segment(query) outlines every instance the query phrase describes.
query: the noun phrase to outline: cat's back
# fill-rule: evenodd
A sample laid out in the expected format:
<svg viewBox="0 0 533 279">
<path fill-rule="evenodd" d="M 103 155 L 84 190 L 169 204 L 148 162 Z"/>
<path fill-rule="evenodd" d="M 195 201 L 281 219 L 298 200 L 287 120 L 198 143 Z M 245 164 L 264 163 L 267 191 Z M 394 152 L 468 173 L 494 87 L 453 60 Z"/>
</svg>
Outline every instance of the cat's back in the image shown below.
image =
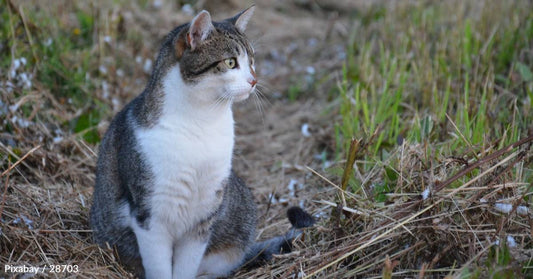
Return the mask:
<svg viewBox="0 0 533 279">
<path fill-rule="evenodd" d="M 119 186 L 119 173 L 118 162 L 120 158 L 129 157 L 126 150 L 135 150 L 137 144 L 134 138 L 134 130 L 133 123 L 131 119 L 131 111 L 132 109 L 138 101 L 138 97 L 137 97 L 121 110 L 112 120 L 100 144 L 98 155 L 96 175 L 95 188 L 99 189 L 103 187 L 110 190 Z M 100 191 L 96 191 L 98 194 Z"/>
<path fill-rule="evenodd" d="M 126 169 L 135 168 L 140 171 L 141 154 L 137 152 L 137 143 L 134 136 L 134 122 L 131 118 L 131 111 L 138 101 L 136 98 L 121 110 L 112 120 L 100 144 L 97 163 L 93 197 L 93 204 L 91 208 L 91 225 L 94 231 L 95 238 L 99 244 L 109 240 L 106 238 L 115 230 L 124 226 L 117 221 L 127 218 L 126 214 L 119 207 L 127 201 L 134 199 L 134 193 L 132 193 L 133 184 L 127 185 L 131 180 L 138 180 L 141 173 L 124 173 Z"/>
</svg>

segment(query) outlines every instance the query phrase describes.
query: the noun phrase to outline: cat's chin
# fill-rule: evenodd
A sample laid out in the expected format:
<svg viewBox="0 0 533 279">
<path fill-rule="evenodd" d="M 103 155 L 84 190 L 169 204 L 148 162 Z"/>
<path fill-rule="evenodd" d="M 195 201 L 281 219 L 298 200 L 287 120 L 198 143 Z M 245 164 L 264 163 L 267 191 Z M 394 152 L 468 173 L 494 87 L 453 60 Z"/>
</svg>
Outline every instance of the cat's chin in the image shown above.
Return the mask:
<svg viewBox="0 0 533 279">
<path fill-rule="evenodd" d="M 245 100 L 248 99 L 251 93 L 252 92 L 248 92 L 244 93 L 237 95 L 234 97 L 233 96 L 233 101 L 236 102 L 240 102 Z"/>
</svg>

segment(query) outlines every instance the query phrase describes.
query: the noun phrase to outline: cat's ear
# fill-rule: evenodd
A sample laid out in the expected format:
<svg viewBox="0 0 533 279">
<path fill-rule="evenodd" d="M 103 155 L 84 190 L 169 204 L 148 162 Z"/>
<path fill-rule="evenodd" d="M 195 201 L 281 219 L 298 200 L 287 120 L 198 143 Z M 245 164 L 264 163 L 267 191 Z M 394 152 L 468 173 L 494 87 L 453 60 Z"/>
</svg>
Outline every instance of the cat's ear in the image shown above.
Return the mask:
<svg viewBox="0 0 533 279">
<path fill-rule="evenodd" d="M 255 9 L 255 4 L 247 9 L 239 13 L 233 17 L 228 20 L 233 23 L 237 29 L 241 32 L 244 32 L 249 21 L 253 14 Z"/>
<path fill-rule="evenodd" d="M 188 32 L 186 35 L 186 40 L 192 51 L 203 42 L 208 36 L 211 32 L 215 30 L 214 26 L 213 26 L 209 12 L 202 10 L 192 21 Z"/>
</svg>

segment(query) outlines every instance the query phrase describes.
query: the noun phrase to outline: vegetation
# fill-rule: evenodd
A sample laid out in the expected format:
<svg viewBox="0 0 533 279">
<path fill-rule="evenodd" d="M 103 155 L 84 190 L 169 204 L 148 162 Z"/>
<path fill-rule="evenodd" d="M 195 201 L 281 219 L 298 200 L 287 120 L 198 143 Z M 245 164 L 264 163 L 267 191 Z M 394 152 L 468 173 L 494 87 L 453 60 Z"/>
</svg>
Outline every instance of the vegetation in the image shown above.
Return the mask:
<svg viewBox="0 0 533 279">
<path fill-rule="evenodd" d="M 313 174 L 308 183 L 314 185 L 305 196 L 313 213 L 321 217 L 316 227 L 308 230 L 295 244 L 298 252 L 278 257 L 266 267 L 237 273 L 238 278 L 398 278 L 406 277 L 497 278 L 533 277 L 533 238 L 531 231 L 533 180 L 533 4 L 529 1 L 485 1 L 380 1 L 348 11 L 350 27 L 345 39 L 346 55 L 333 73 L 313 72 L 313 84 L 292 75 L 282 98 L 269 100 L 289 105 L 303 101 L 309 91 L 324 109 L 316 118 L 325 137 L 315 139 L 304 147 L 322 154 L 320 163 L 310 160 L 309 168 L 297 171 Z M 87 277 L 121 278 L 129 274 L 117 262 L 111 249 L 103 249 L 93 245 L 87 219 L 97 146 L 108 122 L 127 100 L 139 93 L 146 79 L 158 40 L 167 30 L 157 31 L 143 15 L 153 9 L 151 1 L 99 3 L 80 1 L 31 1 L 32 5 L 0 0 L 0 263 L 43 267 L 49 264 L 77 264 Z M 338 84 L 324 91 L 321 82 L 336 74 L 341 77 Z M 128 18 L 153 27 L 148 31 L 140 25 L 126 25 Z M 328 159 L 334 162 L 331 167 L 321 168 Z M 284 167 L 281 163 L 271 168 L 272 173 Z M 290 139 L 299 142 L 300 130 Z M 257 144 L 248 150 L 265 148 Z"/>
<path fill-rule="evenodd" d="M 330 277 L 334 269 L 336 276 L 380 276 L 379 270 L 383 269 L 382 278 L 431 275 L 467 278 L 515 278 L 519 276 L 532 276 L 530 255 L 516 250 L 516 241 L 525 249 L 532 245 L 526 218 L 530 214 L 533 173 L 531 166 L 533 79 L 532 81 L 533 16 L 531 4 L 523 1 L 462 1 L 421 2 L 415 4 L 395 3 L 373 6 L 357 19 L 348 47 L 348 55 L 339 89 L 340 101 L 336 126 L 337 158 L 347 153 L 350 142 L 356 143 L 358 160 L 354 166 L 356 175 L 352 176 L 348 190 L 340 193 L 336 203 L 344 206 L 336 221 L 342 238 L 340 247 L 349 247 L 320 255 L 331 259 L 311 270 L 310 274 Z M 349 171 L 353 164 L 345 164 L 344 172 Z M 528 213 L 519 217 L 518 208 Z M 321 234 L 318 239 L 329 238 Z"/>
</svg>

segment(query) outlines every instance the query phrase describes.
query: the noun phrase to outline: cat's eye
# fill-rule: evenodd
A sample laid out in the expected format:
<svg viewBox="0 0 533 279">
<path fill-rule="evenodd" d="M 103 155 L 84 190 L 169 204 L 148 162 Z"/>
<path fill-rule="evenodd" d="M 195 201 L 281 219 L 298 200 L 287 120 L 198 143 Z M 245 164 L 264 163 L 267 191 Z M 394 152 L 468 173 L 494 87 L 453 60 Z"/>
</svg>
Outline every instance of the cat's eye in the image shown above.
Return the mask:
<svg viewBox="0 0 533 279">
<path fill-rule="evenodd" d="M 224 62 L 227 66 L 228 68 L 232 69 L 236 67 L 237 65 L 236 59 L 234 58 L 227 58 L 229 59 L 225 59 Z"/>
</svg>

